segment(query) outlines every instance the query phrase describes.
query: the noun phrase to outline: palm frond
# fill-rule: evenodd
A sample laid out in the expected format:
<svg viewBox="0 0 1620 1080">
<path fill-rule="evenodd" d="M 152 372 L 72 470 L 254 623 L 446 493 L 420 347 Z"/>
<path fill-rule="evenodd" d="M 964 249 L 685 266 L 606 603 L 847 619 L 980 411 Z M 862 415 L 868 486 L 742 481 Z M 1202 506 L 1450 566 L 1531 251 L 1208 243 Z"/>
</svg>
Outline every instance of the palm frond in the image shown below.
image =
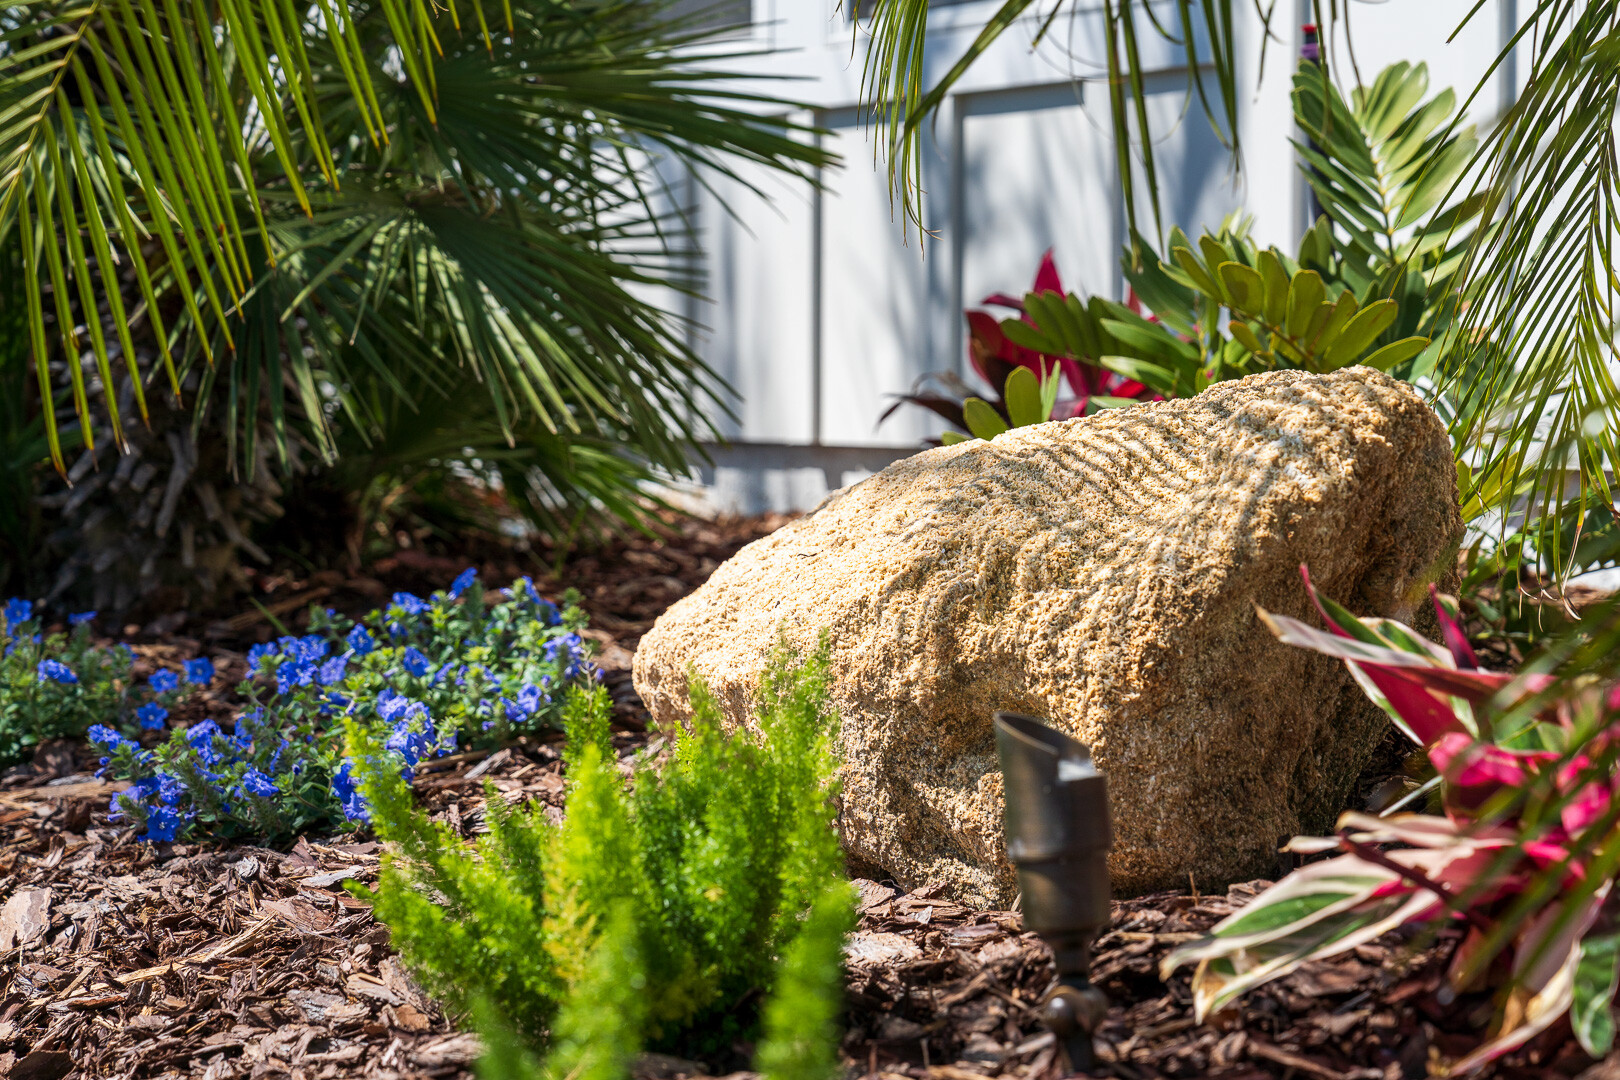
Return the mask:
<svg viewBox="0 0 1620 1080">
<path fill-rule="evenodd" d="M 1149 119 L 1139 40 L 1143 32 L 1153 33 L 1186 51 L 1187 97 L 1197 98 L 1213 130 L 1239 162 L 1236 36 L 1232 0 L 1173 0 L 1173 18 L 1160 20 L 1149 0 L 1103 0 L 1105 66 L 1120 181 L 1133 236 L 1138 222 L 1134 156 L 1140 163 L 1156 233 L 1161 238 L 1165 229 L 1159 197 L 1153 129 Z M 924 57 L 930 0 L 843 0 L 851 5 L 859 27 L 861 14 L 870 12 L 870 41 L 864 61 L 862 87 L 871 118 L 881 124 L 892 189 L 903 205 L 905 221 L 921 226 L 921 160 L 918 154 L 922 127 L 981 54 L 1027 14 L 1032 15 L 1037 45 L 1063 9 L 1078 9 L 1078 0 L 1054 0 L 1043 10 L 1039 0 L 1004 0 L 963 53 L 937 82 L 927 87 Z M 1264 8 L 1255 0 L 1255 10 L 1262 24 L 1262 69 L 1274 3 Z"/>
<path fill-rule="evenodd" d="M 159 341 L 164 336 L 153 269 L 155 244 L 193 319 L 200 314 L 186 266 L 208 265 L 220 271 L 200 278 L 206 306 L 221 321 L 250 287 L 252 270 L 238 201 L 245 191 L 246 213 L 258 220 L 260 209 L 245 142 L 244 110 L 276 152 L 284 183 L 307 208 L 304 165 L 297 157 L 286 114 L 289 108 L 318 140 L 321 126 L 302 43 L 309 26 L 291 0 L 252 5 L 230 0 L 214 5 L 194 0 L 44 0 L 0 5 L 0 239 L 20 231 L 25 273 L 43 283 L 27 296 L 40 386 L 48 389 L 45 325 L 50 317 L 65 354 L 89 353 L 102 386 L 110 383 L 114 351 L 97 318 L 82 319 L 90 341 L 81 341 L 73 308 L 94 313 L 98 295 L 113 305 L 119 357 L 130 366 L 134 355 L 117 276 L 132 273 Z M 327 0 L 327 32 L 340 42 L 353 36 L 354 19 L 346 0 Z M 398 0 L 383 7 L 395 27 L 429 14 L 428 0 Z M 346 70 L 348 91 L 364 111 L 375 97 L 364 68 Z M 73 366 L 72 390 L 87 442 L 91 438 L 83 370 Z M 60 437 L 49 402 L 43 411 L 51 456 L 62 467 Z M 408 69 L 426 62 L 415 44 L 401 37 L 400 60 Z M 179 385 L 172 359 L 163 360 L 172 387 Z M 121 418 L 113 411 L 113 432 L 121 439 Z M 144 394 L 136 393 L 143 419 L 147 412 Z M 337 183 L 326 164 L 325 180 Z"/>
<path fill-rule="evenodd" d="M 1467 307 L 1460 331 L 1440 373 L 1459 409 L 1452 426 L 1466 470 L 1464 502 L 1498 509 L 1504 560 L 1514 561 L 1523 547 L 1561 576 L 1569 571 L 1589 512 L 1600 507 L 1613 514 L 1612 478 L 1620 466 L 1620 389 L 1616 385 L 1615 242 L 1620 226 L 1620 161 L 1613 121 L 1620 104 L 1620 3 L 1547 0 L 1532 11 L 1510 48 L 1527 41 L 1532 49 L 1528 80 L 1517 101 L 1474 155 L 1481 176 L 1476 189 L 1505 193 L 1505 208 L 1495 228 L 1481 231 L 1466 256 Z"/>
<path fill-rule="evenodd" d="M 495 29 L 478 2 L 464 28 L 460 9 L 413 0 L 244 3 L 240 0 L 37 0 L 0 6 L 0 239 L 17 231 L 31 287 L 27 297 L 36 370 L 49 398 L 48 355 L 85 356 L 90 365 L 69 364 L 74 409 L 91 444 L 90 397 L 101 397 L 117 441 L 127 420 L 96 387 L 110 385 L 114 363 L 126 365 L 143 419 L 147 409 L 132 336 L 155 339 L 167 381 L 176 394 L 189 364 L 206 365 L 196 419 L 217 406 L 240 418 L 234 451 L 251 464 L 260 402 L 267 402 L 283 445 L 289 395 L 327 457 L 336 451 L 327 422 L 357 364 L 385 379 L 393 364 L 426 371 L 442 390 L 467 377 L 483 384 L 510 439 L 533 418 L 551 433 L 583 432 L 607 422 L 630 434 L 649 458 L 679 469 L 706 416 L 722 410 L 723 386 L 684 345 L 683 329 L 645 298 L 653 290 L 694 286 L 639 183 L 638 162 L 652 146 L 697 168 L 736 176 L 740 161 L 808 176 L 830 160 L 801 127 L 779 118 L 789 105 L 718 69 L 696 34 L 661 20 L 658 2 L 533 0 L 505 4 Z M 429 319 L 456 328 L 439 353 L 412 337 Z M 43 410 L 53 459 L 63 467 L 53 401 Z"/>
</svg>

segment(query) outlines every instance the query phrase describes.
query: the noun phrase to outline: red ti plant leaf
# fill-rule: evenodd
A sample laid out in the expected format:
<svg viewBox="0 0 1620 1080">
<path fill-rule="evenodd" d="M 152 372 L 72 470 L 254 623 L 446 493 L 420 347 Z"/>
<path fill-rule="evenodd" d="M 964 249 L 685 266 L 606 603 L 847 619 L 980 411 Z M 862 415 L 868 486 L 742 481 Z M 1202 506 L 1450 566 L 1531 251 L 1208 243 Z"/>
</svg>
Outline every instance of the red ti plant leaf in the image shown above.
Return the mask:
<svg viewBox="0 0 1620 1080">
<path fill-rule="evenodd" d="M 1445 604 L 1436 586 L 1431 584 L 1429 588 L 1432 603 L 1447 646 L 1450 650 L 1458 667 L 1475 669 L 1479 668 L 1478 660 L 1468 641 L 1465 633 Z"/>
<path fill-rule="evenodd" d="M 1048 248 L 1044 254 L 1037 270 L 1032 289 L 1036 293 L 1053 292 L 1064 296 L 1064 289 L 1055 264 L 1054 249 Z"/>
<path fill-rule="evenodd" d="M 969 359 L 975 369 L 995 390 L 998 398 L 1003 394 L 1007 378 L 1015 367 L 1020 365 L 1019 354 L 1028 351 L 1016 346 L 1005 337 L 997 320 L 986 312 L 970 311 L 965 314 L 969 325 Z"/>
<path fill-rule="evenodd" d="M 1502 982 L 1495 1019 L 1483 1044 L 1442 1071 L 1446 1076 L 1468 1074 L 1527 1041 L 1569 1012 L 1578 1037 L 1592 1055 L 1604 1054 L 1615 1038 L 1609 1010 L 1620 975 L 1620 934 L 1594 930 L 1620 863 L 1620 768 L 1620 686 L 1575 681 L 1556 684 L 1560 693 L 1527 724 L 1510 709 L 1553 686 L 1553 676 L 1482 672 L 1447 599 L 1432 591 L 1445 649 L 1391 619 L 1358 618 L 1309 587 L 1327 630 L 1261 611 L 1259 616 L 1280 640 L 1343 659 L 1366 691 L 1410 734 L 1425 744 L 1440 775 L 1446 816 L 1344 814 L 1337 837 L 1296 837 L 1285 850 L 1314 855 L 1345 852 L 1298 869 L 1212 929 L 1210 936 L 1170 954 L 1162 972 L 1195 961 L 1192 988 L 1199 1018 L 1249 989 L 1403 924 L 1463 922 L 1471 929 L 1453 957 L 1447 980 L 1457 990 L 1480 978 Z M 1512 961 L 1506 969 L 1491 966 L 1498 949 Z"/>
</svg>

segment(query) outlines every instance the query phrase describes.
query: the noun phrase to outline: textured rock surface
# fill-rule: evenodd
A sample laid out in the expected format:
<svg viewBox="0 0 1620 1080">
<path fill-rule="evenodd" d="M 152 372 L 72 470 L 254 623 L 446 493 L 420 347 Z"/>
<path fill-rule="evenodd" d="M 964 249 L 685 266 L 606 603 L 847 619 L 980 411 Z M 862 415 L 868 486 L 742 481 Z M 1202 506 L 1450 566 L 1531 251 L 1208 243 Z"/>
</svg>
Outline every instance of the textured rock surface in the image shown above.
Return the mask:
<svg viewBox="0 0 1620 1080">
<path fill-rule="evenodd" d="M 1358 613 L 1411 614 L 1427 583 L 1452 565 L 1461 530 L 1450 446 L 1441 422 L 1407 385 L 1359 366 L 1325 376 L 1283 371 L 1218 386 L 1199 397 L 1011 431 L 996 439 L 925 451 L 828 498 L 815 512 L 744 549 L 660 618 L 635 655 L 635 685 L 660 722 L 687 716 L 686 672 L 702 674 L 734 722 L 747 717 L 756 678 L 779 631 L 806 648 L 828 629 L 846 762 L 840 827 L 851 856 L 911 887 L 944 882 L 961 898 L 1005 906 L 1014 894 L 1000 836 L 1001 795 L 989 717 L 998 708 L 1040 716 L 1088 743 L 1109 780 L 1117 841 L 1110 865 L 1119 894 L 1185 884 L 1190 871 L 1202 889 L 1272 873 L 1278 838 L 1331 823 L 1384 726 L 1336 661 L 1276 643 L 1256 620 L 1254 606 L 1307 618 L 1297 567 L 1308 562 L 1320 588 Z"/>
</svg>

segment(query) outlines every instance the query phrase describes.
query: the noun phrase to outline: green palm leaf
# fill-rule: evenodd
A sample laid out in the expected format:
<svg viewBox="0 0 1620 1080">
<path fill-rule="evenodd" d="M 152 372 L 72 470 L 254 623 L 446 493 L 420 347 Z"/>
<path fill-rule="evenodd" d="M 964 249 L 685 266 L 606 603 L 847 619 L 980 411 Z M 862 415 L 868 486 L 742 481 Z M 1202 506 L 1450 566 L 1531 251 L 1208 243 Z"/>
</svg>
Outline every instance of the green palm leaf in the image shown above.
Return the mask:
<svg viewBox="0 0 1620 1080">
<path fill-rule="evenodd" d="M 1620 99 L 1620 2 L 1549 0 L 1530 14 L 1513 44 L 1532 48 L 1529 76 L 1519 98 L 1475 154 L 1479 189 L 1509 193 L 1498 227 L 1482 234 L 1466 255 L 1469 307 L 1441 373 L 1458 406 L 1452 427 L 1470 467 L 1463 496 L 1508 509 L 1497 526 L 1507 558 L 1520 548 L 1513 531 L 1557 573 L 1567 572 L 1589 511 L 1614 505 L 1612 478 L 1620 467 L 1620 392 L 1615 379 L 1615 227 L 1620 218 L 1620 151 L 1612 121 Z"/>
<path fill-rule="evenodd" d="M 1139 38 L 1144 28 L 1178 46 L 1201 42 L 1207 63 L 1186 64 L 1188 100 L 1196 96 L 1213 130 L 1237 157 L 1238 143 L 1235 36 L 1231 0 L 1174 0 L 1171 17 L 1161 22 L 1149 0 L 1103 0 L 1110 111 L 1115 131 L 1120 180 L 1133 239 L 1137 222 L 1135 161 L 1140 161 L 1156 232 L 1164 235 L 1154 152 L 1155 135 L 1149 121 Z M 930 0 L 844 0 L 857 18 L 869 13 L 871 41 L 863 67 L 863 92 L 874 120 L 882 122 L 891 181 L 904 206 L 906 220 L 921 226 L 921 160 L 918 154 L 922 126 L 978 58 L 1027 13 L 1035 17 L 1037 45 L 1062 11 L 1075 5 L 1073 0 L 1004 0 L 963 54 L 934 86 L 926 87 L 923 60 Z M 1262 24 L 1262 51 L 1270 37 L 1271 9 L 1255 5 Z"/>
<path fill-rule="evenodd" d="M 725 386 L 685 345 L 686 328 L 647 297 L 693 287 L 682 223 L 656 210 L 652 154 L 679 159 L 698 176 L 743 178 L 742 163 L 807 176 L 832 161 L 804 128 L 780 118 L 793 104 L 754 90 L 654 0 L 514 0 L 498 9 L 414 0 L 317 0 L 313 8 L 286 0 L 97 0 L 72 4 L 35 0 L 0 6 L 0 244 L 15 236 L 28 271 L 31 348 L 47 400 L 50 356 L 90 356 L 93 365 L 68 364 L 75 407 L 89 443 L 91 400 L 121 362 L 140 388 L 132 337 L 156 341 L 165 378 L 177 394 L 192 368 L 202 368 L 196 423 L 215 408 L 225 415 L 233 458 L 253 466 L 260 416 L 269 415 L 285 462 L 289 423 L 298 416 L 327 460 L 338 452 L 333 418 L 365 419 L 374 406 L 351 390 L 365 380 L 406 395 L 406 376 L 444 395 L 472 380 L 488 395 L 494 419 L 511 445 L 526 435 L 625 438 L 643 460 L 677 472 L 724 404 Z M 48 400 L 50 452 L 61 469 L 60 442 Z M 126 421 L 103 394 L 115 438 Z"/>
</svg>

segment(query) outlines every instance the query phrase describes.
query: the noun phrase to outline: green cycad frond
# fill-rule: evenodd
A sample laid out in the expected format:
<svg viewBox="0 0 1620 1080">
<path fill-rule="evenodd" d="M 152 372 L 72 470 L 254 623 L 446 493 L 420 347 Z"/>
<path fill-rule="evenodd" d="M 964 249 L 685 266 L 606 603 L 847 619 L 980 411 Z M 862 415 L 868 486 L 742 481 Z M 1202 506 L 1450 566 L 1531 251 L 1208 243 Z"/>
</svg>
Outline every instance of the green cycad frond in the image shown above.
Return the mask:
<svg viewBox="0 0 1620 1080">
<path fill-rule="evenodd" d="M 1309 141 L 1294 140 L 1299 154 L 1312 167 L 1305 173 L 1324 211 L 1348 239 L 1342 248 L 1348 261 L 1374 279 L 1390 268 L 1411 269 L 1447 268 L 1440 276 L 1450 283 L 1486 200 L 1481 193 L 1434 214 L 1436 207 L 1450 194 L 1478 147 L 1472 126 L 1458 128 L 1452 118 L 1458 105 L 1450 87 L 1427 99 L 1428 65 L 1400 62 L 1382 71 L 1370 86 L 1353 89 L 1348 104 L 1317 63 L 1304 62 L 1294 76 L 1294 113 Z"/>
</svg>

